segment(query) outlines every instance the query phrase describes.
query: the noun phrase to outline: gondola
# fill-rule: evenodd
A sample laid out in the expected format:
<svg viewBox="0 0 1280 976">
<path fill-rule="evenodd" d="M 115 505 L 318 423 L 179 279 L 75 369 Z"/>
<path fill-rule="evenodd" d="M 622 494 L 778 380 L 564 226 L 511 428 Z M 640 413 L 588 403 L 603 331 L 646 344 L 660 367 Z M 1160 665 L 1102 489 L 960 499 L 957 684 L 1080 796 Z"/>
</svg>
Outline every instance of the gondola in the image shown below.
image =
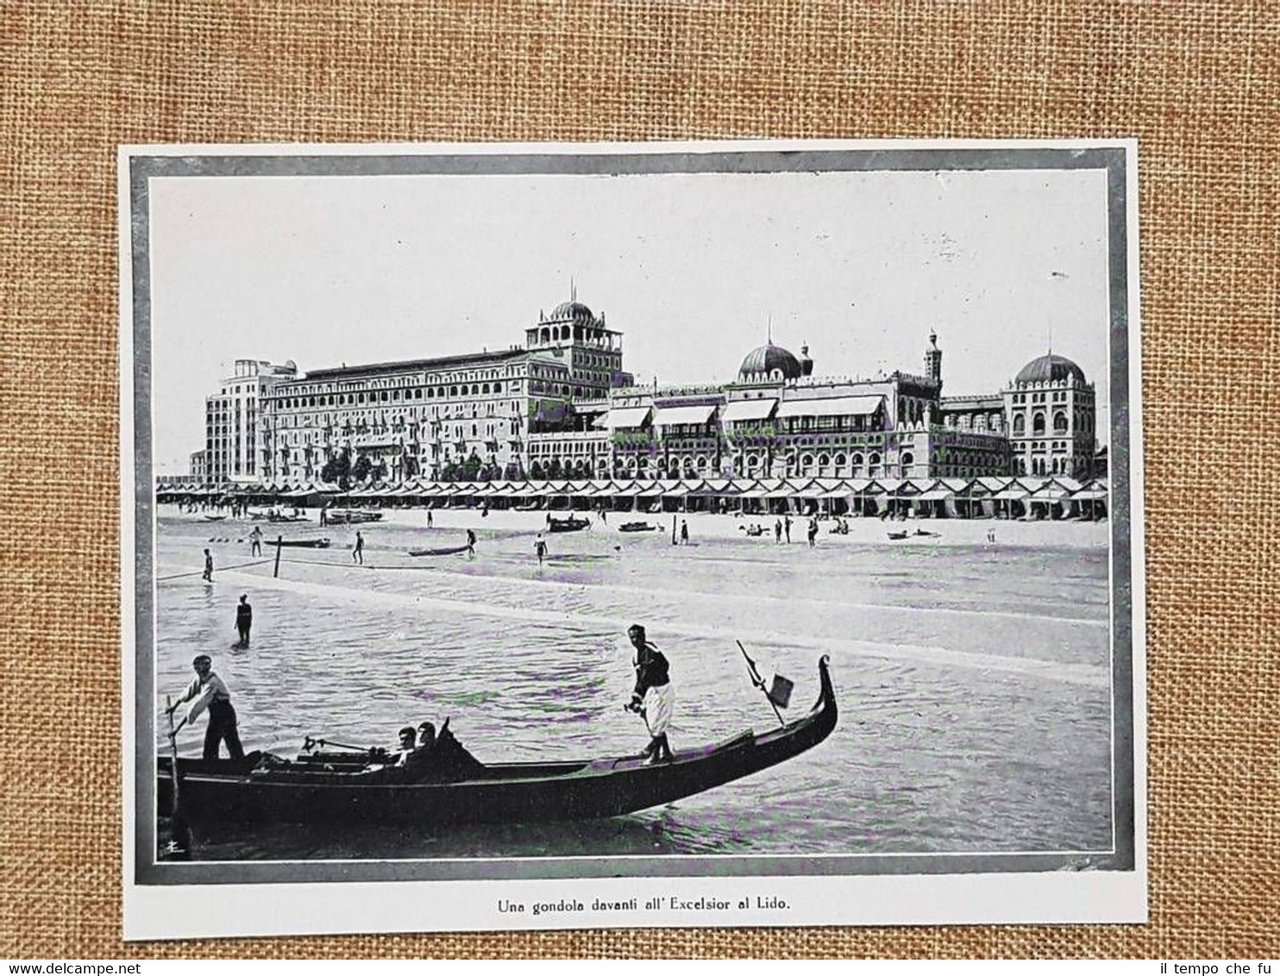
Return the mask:
<svg viewBox="0 0 1280 976">
<path fill-rule="evenodd" d="M 642 521 L 625 522 L 619 526 L 618 531 L 628 533 L 640 532 L 661 531 L 661 526 L 651 525 L 650 523 Z"/>
<path fill-rule="evenodd" d="M 469 546 L 465 544 L 455 546 L 423 549 L 409 550 L 407 554 L 414 557 L 435 556 L 442 556 L 458 554 L 468 551 Z"/>
<path fill-rule="evenodd" d="M 286 540 L 270 541 L 266 544 L 286 547 L 311 548 L 328 548 L 331 544 L 330 539 L 326 538 L 317 538 L 319 539 L 297 540 Z"/>
<path fill-rule="evenodd" d="M 558 533 L 578 531 L 587 528 L 590 524 L 590 520 L 576 518 L 571 516 L 565 519 L 560 519 L 550 518 L 548 524 L 548 530 L 553 533 Z"/>
<path fill-rule="evenodd" d="M 825 741 L 837 723 L 837 707 L 826 655 L 819 662 L 820 694 L 814 707 L 803 717 L 764 732 L 745 731 L 717 744 L 676 751 L 673 761 L 651 764 L 636 756 L 573 761 L 482 765 L 471 760 L 470 770 L 447 781 L 389 782 L 397 768 L 344 772 L 341 761 L 329 763 L 300 755 L 298 762 L 265 764 L 254 754 L 241 761 L 178 759 L 181 806 L 186 821 L 196 823 L 313 823 L 410 824 L 417 825 L 572 821 L 620 816 L 695 795 L 781 763 Z M 168 813 L 172 803 L 171 760 L 160 756 L 157 769 L 158 810 Z"/>
</svg>

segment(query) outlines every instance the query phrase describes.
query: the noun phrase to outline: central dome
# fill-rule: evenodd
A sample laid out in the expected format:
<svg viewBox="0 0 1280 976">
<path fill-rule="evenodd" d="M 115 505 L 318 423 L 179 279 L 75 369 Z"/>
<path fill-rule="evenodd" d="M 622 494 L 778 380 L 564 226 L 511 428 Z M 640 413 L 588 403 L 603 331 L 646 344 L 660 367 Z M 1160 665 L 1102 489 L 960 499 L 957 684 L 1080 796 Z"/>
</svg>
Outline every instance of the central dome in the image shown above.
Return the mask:
<svg viewBox="0 0 1280 976">
<path fill-rule="evenodd" d="M 1069 376 L 1074 377 L 1076 384 L 1085 385 L 1086 379 L 1083 370 L 1074 362 L 1064 357 L 1049 353 L 1027 363 L 1016 376 L 1014 384 L 1053 383 L 1065 382 Z"/>
<path fill-rule="evenodd" d="M 562 321 L 586 324 L 594 321 L 595 317 L 589 307 L 575 300 L 564 302 L 554 308 L 547 321 L 558 322 Z"/>
<path fill-rule="evenodd" d="M 738 375 L 743 380 L 798 379 L 803 373 L 800 362 L 790 351 L 769 342 L 748 353 L 742 362 Z"/>
</svg>

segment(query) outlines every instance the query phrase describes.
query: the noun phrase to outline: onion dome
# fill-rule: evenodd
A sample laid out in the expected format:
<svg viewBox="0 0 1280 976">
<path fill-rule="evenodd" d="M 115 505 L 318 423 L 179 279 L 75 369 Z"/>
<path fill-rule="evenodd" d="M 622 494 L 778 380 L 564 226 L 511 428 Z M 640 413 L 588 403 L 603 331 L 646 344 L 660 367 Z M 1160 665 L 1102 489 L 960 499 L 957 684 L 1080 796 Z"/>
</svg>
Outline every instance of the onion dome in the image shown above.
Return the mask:
<svg viewBox="0 0 1280 976">
<path fill-rule="evenodd" d="M 770 379 L 782 379 L 791 380 L 799 378 L 802 374 L 802 366 L 795 356 L 787 350 L 769 342 L 749 352 L 742 362 L 739 372 L 741 380 Z"/>
<path fill-rule="evenodd" d="M 1016 376 L 1015 384 L 1056 383 L 1066 382 L 1069 377 L 1074 377 L 1076 384 L 1085 385 L 1086 379 L 1083 370 L 1074 362 L 1064 357 L 1050 353 L 1027 363 Z"/>
<path fill-rule="evenodd" d="M 576 324 L 589 324 L 595 321 L 595 317 L 589 307 L 577 301 L 568 301 L 560 304 L 553 309 L 547 320 L 553 322 L 572 322 Z"/>
</svg>

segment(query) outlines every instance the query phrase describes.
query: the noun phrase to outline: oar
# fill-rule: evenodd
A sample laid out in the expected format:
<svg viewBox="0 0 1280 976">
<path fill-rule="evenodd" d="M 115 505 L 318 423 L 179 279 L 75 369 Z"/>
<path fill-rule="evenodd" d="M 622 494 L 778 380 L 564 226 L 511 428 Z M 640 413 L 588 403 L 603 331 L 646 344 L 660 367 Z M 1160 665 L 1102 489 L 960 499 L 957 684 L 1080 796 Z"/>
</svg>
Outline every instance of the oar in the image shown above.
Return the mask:
<svg viewBox="0 0 1280 976">
<path fill-rule="evenodd" d="M 739 639 L 737 643 L 749 667 L 753 685 L 764 693 L 781 725 L 785 727 L 786 723 L 773 699 L 769 694 L 764 682 L 757 671 L 755 663 L 748 655 L 742 643 Z"/>
<path fill-rule="evenodd" d="M 318 746 L 321 750 L 328 746 L 334 746 L 338 748 L 364 753 L 372 751 L 370 747 L 357 746 L 323 739 L 314 738 L 307 735 L 304 739 L 304 751 L 310 752 L 314 748 Z"/>
<path fill-rule="evenodd" d="M 180 802 L 180 781 L 178 769 L 179 762 L 176 741 L 177 732 L 186 724 L 186 717 L 175 727 L 173 721 L 173 715 L 170 697 L 166 695 L 166 709 L 169 725 L 168 737 L 170 742 L 172 790 L 169 854 L 175 858 L 184 860 L 189 857 L 191 844 L 189 831 L 182 812 Z"/>
</svg>

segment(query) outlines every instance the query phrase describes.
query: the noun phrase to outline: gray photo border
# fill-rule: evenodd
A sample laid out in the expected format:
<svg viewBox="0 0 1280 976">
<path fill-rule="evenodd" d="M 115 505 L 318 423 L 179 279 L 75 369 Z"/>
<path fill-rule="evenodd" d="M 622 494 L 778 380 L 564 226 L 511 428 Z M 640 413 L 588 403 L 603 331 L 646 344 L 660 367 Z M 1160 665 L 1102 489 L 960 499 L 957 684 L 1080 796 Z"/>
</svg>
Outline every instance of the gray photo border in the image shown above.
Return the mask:
<svg viewBox="0 0 1280 976">
<path fill-rule="evenodd" d="M 123 800 L 132 806 L 133 885 L 158 885 L 581 879 L 628 877 L 750 877 L 1033 873 L 1078 868 L 1086 857 L 1090 869 L 1128 873 L 1146 868 L 1137 859 L 1135 806 L 1134 637 L 1145 632 L 1134 603 L 1134 538 L 1141 540 L 1141 521 L 1133 522 L 1135 481 L 1140 487 L 1141 436 L 1138 391 L 1131 388 L 1131 367 L 1140 352 L 1130 348 L 1130 320 L 1138 315 L 1130 265 L 1131 167 L 1136 166 L 1134 147 L 1111 143 L 1091 147 L 1042 145 L 915 148 L 905 142 L 902 148 L 718 148 L 710 151 L 652 148 L 631 152 L 588 147 L 572 152 L 509 151 L 449 152 L 446 147 L 417 147 L 375 155 L 302 146 L 302 154 L 205 154 L 214 147 L 190 147 L 190 155 L 160 154 L 160 147 L 121 151 L 122 179 L 127 176 L 128 233 L 131 245 L 130 281 L 121 282 L 122 294 L 131 298 L 133 355 L 120 369 L 132 371 L 133 526 L 132 566 L 135 606 L 123 608 L 123 626 L 131 626 L 134 667 L 132 771 L 137 788 Z M 154 482 L 152 461 L 150 179 L 172 177 L 605 174 L 1014 170 L 1104 170 L 1107 178 L 1110 298 L 1109 349 L 1113 729 L 1112 850 L 1040 854 L 755 856 L 715 857 L 678 855 L 485 859 L 171 863 L 157 861 L 154 735 Z"/>
</svg>

